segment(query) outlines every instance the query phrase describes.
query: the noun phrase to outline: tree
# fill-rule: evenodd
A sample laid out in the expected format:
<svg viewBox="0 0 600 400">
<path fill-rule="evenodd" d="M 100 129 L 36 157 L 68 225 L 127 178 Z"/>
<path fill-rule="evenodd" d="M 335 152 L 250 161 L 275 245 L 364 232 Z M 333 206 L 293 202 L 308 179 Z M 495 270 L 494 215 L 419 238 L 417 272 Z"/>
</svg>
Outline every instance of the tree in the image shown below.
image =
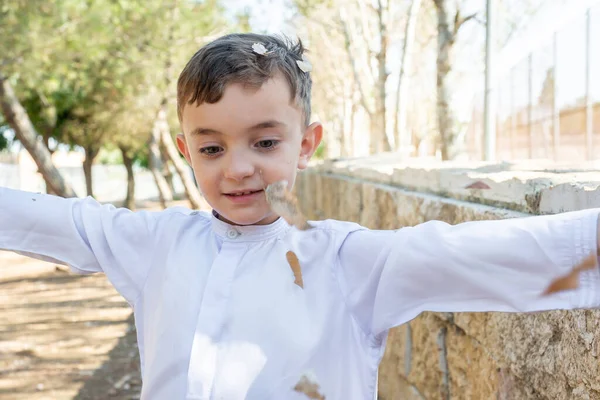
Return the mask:
<svg viewBox="0 0 600 400">
<path fill-rule="evenodd" d="M 406 120 L 407 114 L 407 98 L 412 66 L 412 55 L 415 42 L 416 24 L 421 6 L 421 0 L 411 0 L 409 8 L 407 21 L 405 27 L 402 52 L 402 57 L 396 92 L 396 111 L 394 127 L 395 140 L 396 148 L 404 150 L 410 145 L 411 139 L 410 131 L 407 128 Z"/>
<path fill-rule="evenodd" d="M 319 62 L 312 74 L 316 82 L 321 71 L 331 63 L 332 69 L 323 74 L 335 78 L 328 83 L 324 81 L 321 89 L 330 91 L 343 99 L 332 103 L 339 107 L 338 114 L 346 116 L 337 121 L 338 129 L 343 130 L 353 125 L 357 101 L 369 120 L 370 153 L 392 150 L 387 134 L 388 128 L 388 117 L 387 100 L 390 93 L 387 87 L 389 73 L 387 68 L 390 33 L 389 26 L 393 26 L 389 0 L 370 1 L 362 0 L 296 0 L 295 4 L 302 21 L 296 25 L 304 27 L 303 33 L 310 38 L 312 45 L 324 50 L 316 54 Z M 345 141 L 344 132 L 337 136 Z M 332 107 L 323 103 L 323 109 Z M 321 96 L 315 92 L 315 97 Z"/>
<path fill-rule="evenodd" d="M 15 133 L 15 135 L 32 156 L 41 174 L 52 192 L 60 196 L 67 197 L 76 197 L 76 194 L 72 188 L 63 178 L 52 162 L 50 153 L 41 142 L 37 140 L 38 135 L 34 128 L 25 111 L 19 102 L 8 80 L 0 74 L 0 104 L 4 117 Z"/>
<path fill-rule="evenodd" d="M 170 7 L 183 15 L 181 19 L 165 24 L 164 1 L 150 0 L 142 3 L 132 0 L 121 0 L 113 2 L 81 2 L 77 0 L 34 0 L 27 2 L 9 0 L 0 15 L 0 34 L 7 38 L 0 46 L 0 54 L 11 60 L 7 75 L 18 79 L 18 92 L 34 126 L 41 134 L 46 147 L 50 152 L 50 138 L 85 151 L 85 160 L 83 166 L 88 194 L 93 196 L 92 165 L 101 148 L 106 146 L 121 149 L 126 164 L 139 152 L 137 139 L 132 142 L 120 139 L 124 133 L 114 120 L 119 120 L 122 126 L 130 126 L 115 115 L 123 115 L 139 121 L 134 113 L 146 116 L 146 138 L 150 137 L 152 122 L 165 97 L 170 101 L 175 96 L 173 86 L 167 88 L 161 78 L 165 64 L 164 54 L 170 54 L 169 61 L 173 66 L 181 66 L 205 39 L 204 36 L 229 27 L 220 17 L 223 10 L 215 0 L 199 2 L 173 0 Z M 158 131 L 159 144 L 165 137 Z M 125 165 L 129 173 L 133 172 L 131 166 Z M 147 110 L 153 110 L 148 118 Z M 128 181 L 134 186 L 131 176 Z M 140 131 L 135 129 L 135 137 Z M 172 34 L 167 33 L 171 26 Z"/>
<path fill-rule="evenodd" d="M 452 51 L 457 39 L 459 31 L 463 24 L 476 16 L 476 14 L 472 14 L 465 17 L 462 16 L 458 7 L 455 12 L 452 20 L 450 20 L 449 0 L 434 0 L 437 13 L 438 23 L 438 44 L 437 67 L 437 114 L 441 155 L 443 160 L 449 160 L 457 156 L 456 141 L 458 134 L 456 127 L 456 123 L 450 103 L 451 91 L 450 73 L 452 68 Z"/>
<path fill-rule="evenodd" d="M 173 43 L 180 42 L 189 46 L 193 43 L 195 51 L 198 42 L 202 42 L 207 39 L 196 36 L 200 34 L 213 36 L 228 26 L 219 22 L 219 18 L 215 18 L 214 11 L 217 7 L 215 2 L 188 4 L 183 3 L 179 0 L 172 0 L 166 11 L 167 17 L 166 22 L 162 26 L 163 37 L 167 40 L 163 43 L 159 42 L 155 46 L 163 48 L 162 55 L 156 58 L 162 65 L 160 69 L 162 73 L 157 86 L 159 103 L 156 110 L 155 116 L 148 143 L 149 151 L 149 165 L 158 188 L 161 203 L 166 204 L 173 198 L 168 184 L 161 172 L 162 163 L 160 148 L 164 148 L 166 157 L 173 165 L 179 176 L 184 187 L 185 193 L 193 208 L 199 208 L 201 204 L 201 196 L 186 166 L 174 144 L 169 124 L 168 107 L 170 100 L 175 98 L 175 80 L 173 74 L 174 66 L 181 54 L 176 53 Z M 189 37 L 195 38 L 195 42 L 189 42 Z"/>
<path fill-rule="evenodd" d="M 344 43 L 359 93 L 361 105 L 369 116 L 371 136 L 370 149 L 372 153 L 392 150 L 387 135 L 386 101 L 387 97 L 386 86 L 389 74 L 387 70 L 387 56 L 389 37 L 388 25 L 389 17 L 389 2 L 384 0 L 378 0 L 371 5 L 362 0 L 357 0 L 353 8 L 349 3 L 346 7 L 338 6 L 338 20 L 344 35 Z"/>
<path fill-rule="evenodd" d="M 13 0 L 6 0 L 0 8 L 0 43 L 0 100 L 5 121 L 15 133 L 16 138 L 21 141 L 36 163 L 49 191 L 65 197 L 76 196 L 74 191 L 54 166 L 48 149 L 37 141 L 37 132 L 33 123 L 16 94 L 21 94 L 23 99 L 28 97 L 26 87 L 35 87 L 34 81 L 39 83 L 39 77 L 52 63 L 49 56 L 52 48 L 59 47 L 62 35 L 68 28 L 66 21 L 54 19 L 53 9 L 59 4 L 54 0 L 24 2 Z M 74 7 L 74 1 L 64 0 L 64 8 Z M 15 82 L 19 83 L 15 90 Z M 54 35 L 46 34 L 53 31 Z"/>
</svg>

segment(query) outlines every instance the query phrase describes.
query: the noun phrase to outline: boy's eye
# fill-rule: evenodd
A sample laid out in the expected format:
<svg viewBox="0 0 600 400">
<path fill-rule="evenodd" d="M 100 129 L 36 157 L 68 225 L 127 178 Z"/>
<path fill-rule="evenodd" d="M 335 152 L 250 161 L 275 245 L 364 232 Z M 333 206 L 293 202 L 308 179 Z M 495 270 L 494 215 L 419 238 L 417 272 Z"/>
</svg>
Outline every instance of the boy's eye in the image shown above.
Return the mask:
<svg viewBox="0 0 600 400">
<path fill-rule="evenodd" d="M 276 140 L 262 140 L 257 143 L 257 147 L 261 148 L 262 149 L 270 149 L 274 147 L 278 144 L 278 141 Z"/>
<path fill-rule="evenodd" d="M 201 154 L 210 155 L 215 155 L 219 153 L 221 149 L 220 147 L 216 146 L 210 146 L 202 148 L 199 150 Z"/>
</svg>

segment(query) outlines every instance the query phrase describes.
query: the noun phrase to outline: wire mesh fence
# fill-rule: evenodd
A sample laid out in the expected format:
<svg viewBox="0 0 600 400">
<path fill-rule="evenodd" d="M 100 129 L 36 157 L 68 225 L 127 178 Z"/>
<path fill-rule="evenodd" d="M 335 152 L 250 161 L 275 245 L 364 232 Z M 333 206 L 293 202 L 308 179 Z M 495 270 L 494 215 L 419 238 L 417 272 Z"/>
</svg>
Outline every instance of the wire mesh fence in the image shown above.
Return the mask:
<svg viewBox="0 0 600 400">
<path fill-rule="evenodd" d="M 496 159 L 504 160 L 544 158 L 562 162 L 569 162 L 600 159 L 600 4 L 589 8 L 569 24 L 546 38 L 545 43 L 532 51 L 496 81 L 495 99 Z M 467 152 L 472 159 L 482 159 L 484 127 L 483 93 L 479 93 L 474 102 L 473 116 L 466 137 Z"/>
</svg>

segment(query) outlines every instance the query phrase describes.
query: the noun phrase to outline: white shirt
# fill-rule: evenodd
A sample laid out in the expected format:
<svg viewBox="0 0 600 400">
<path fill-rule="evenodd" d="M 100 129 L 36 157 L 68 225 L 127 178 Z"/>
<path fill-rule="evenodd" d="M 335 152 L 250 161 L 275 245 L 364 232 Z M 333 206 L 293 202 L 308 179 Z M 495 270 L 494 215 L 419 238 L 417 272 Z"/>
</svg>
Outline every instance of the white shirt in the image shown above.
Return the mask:
<svg viewBox="0 0 600 400">
<path fill-rule="evenodd" d="M 0 248 L 66 264 L 82 273 L 103 272 L 134 309 L 144 382 L 141 399 L 307 399 L 292 389 L 306 373 L 315 380 L 327 400 L 375 399 L 377 371 L 389 329 L 409 321 L 423 311 L 533 311 L 549 309 L 591 308 L 600 305 L 600 273 L 597 269 L 583 273 L 579 289 L 544 297 L 539 296 L 551 280 L 571 271 L 573 266 L 596 250 L 597 210 L 511 220 L 473 222 L 452 226 L 436 221 L 394 231 L 372 231 L 353 223 L 330 220 L 315 223 L 316 229 L 301 232 L 279 220 L 268 226 L 231 227 L 207 212 L 193 212 L 181 207 L 158 212 L 133 212 L 99 204 L 92 199 L 67 199 L 0 188 Z M 301 262 L 304 290 L 296 285 L 285 255 L 288 250 L 294 251 Z"/>
</svg>

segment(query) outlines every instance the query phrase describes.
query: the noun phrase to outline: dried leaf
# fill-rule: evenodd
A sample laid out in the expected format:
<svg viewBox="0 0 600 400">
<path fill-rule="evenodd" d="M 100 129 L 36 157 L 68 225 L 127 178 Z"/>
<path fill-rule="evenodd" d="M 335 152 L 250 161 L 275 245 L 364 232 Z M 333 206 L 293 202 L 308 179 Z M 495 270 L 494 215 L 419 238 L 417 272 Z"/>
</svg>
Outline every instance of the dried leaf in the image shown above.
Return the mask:
<svg viewBox="0 0 600 400">
<path fill-rule="evenodd" d="M 294 275 L 295 279 L 294 283 L 298 285 L 299 287 L 303 288 L 303 281 L 301 269 L 300 264 L 298 258 L 294 252 L 290 251 L 289 250 L 286 254 L 286 256 L 287 260 L 291 268 Z"/>
<path fill-rule="evenodd" d="M 268 185 L 265 191 L 267 201 L 274 212 L 286 220 L 290 224 L 301 230 L 311 229 L 312 227 L 300 211 L 296 197 L 288 191 L 287 187 L 288 183 L 284 180 Z"/>
<path fill-rule="evenodd" d="M 562 291 L 576 289 L 579 285 L 579 274 L 584 271 L 593 269 L 597 267 L 597 255 L 593 253 L 576 266 L 573 269 L 570 273 L 551 282 L 542 295 L 545 296 Z"/>
<path fill-rule="evenodd" d="M 258 54 L 261 55 L 266 55 L 268 52 L 265 46 L 261 43 L 254 43 L 252 46 L 253 51 Z"/>
<path fill-rule="evenodd" d="M 312 65 L 305 55 L 303 55 L 302 58 L 302 60 L 296 60 L 296 62 L 298 66 L 303 72 L 307 73 L 312 71 Z"/>
<path fill-rule="evenodd" d="M 465 187 L 465 189 L 491 189 L 491 187 L 485 183 L 481 181 L 477 181 Z"/>
<path fill-rule="evenodd" d="M 305 374 L 301 377 L 299 381 L 295 386 L 294 391 L 305 394 L 309 399 L 320 400 L 325 400 L 324 395 L 320 394 L 320 386 L 314 381 L 317 379 L 313 379 Z"/>
</svg>

